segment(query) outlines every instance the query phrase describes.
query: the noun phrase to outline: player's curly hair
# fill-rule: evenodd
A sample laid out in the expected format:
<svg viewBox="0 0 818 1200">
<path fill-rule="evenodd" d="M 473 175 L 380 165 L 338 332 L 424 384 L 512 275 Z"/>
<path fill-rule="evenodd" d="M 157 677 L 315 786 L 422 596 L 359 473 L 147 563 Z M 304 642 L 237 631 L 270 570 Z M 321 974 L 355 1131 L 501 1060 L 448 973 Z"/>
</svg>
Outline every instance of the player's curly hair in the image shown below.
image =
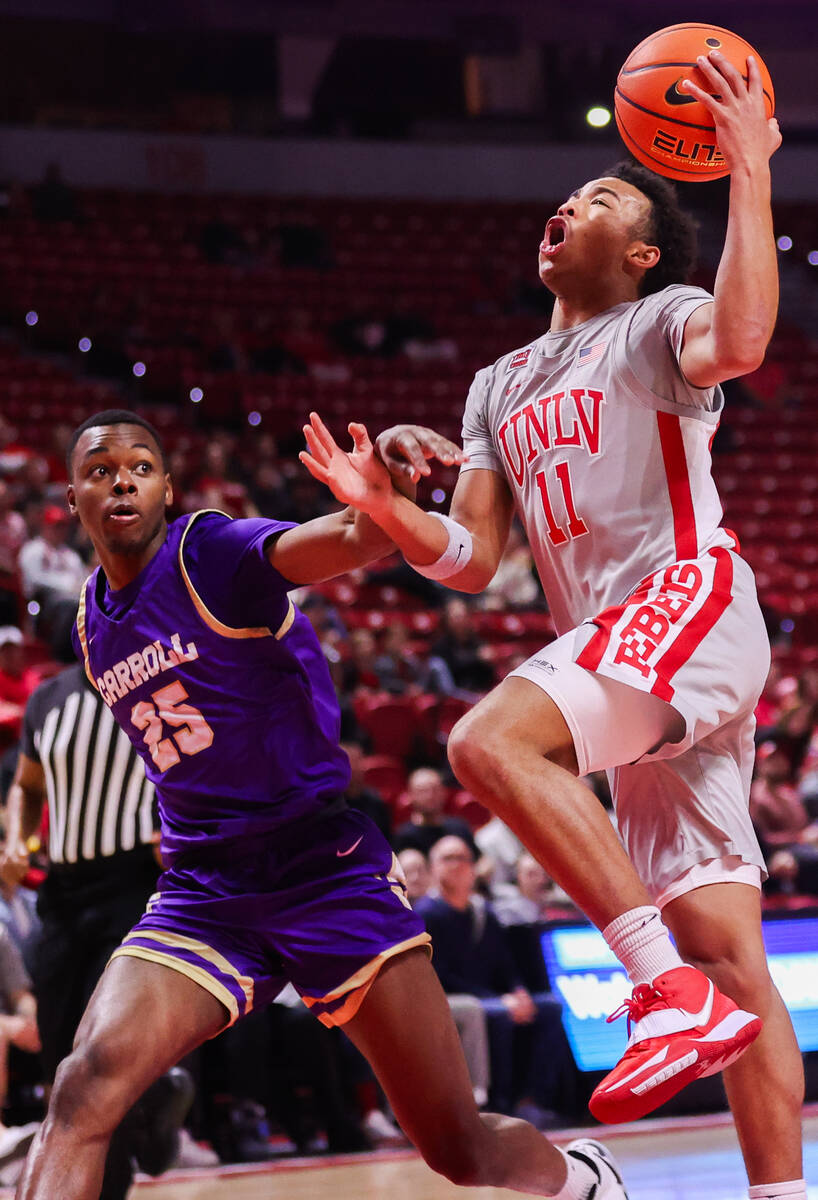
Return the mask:
<svg viewBox="0 0 818 1200">
<path fill-rule="evenodd" d="M 693 217 L 680 207 L 677 192 L 671 183 L 644 167 L 628 160 L 622 160 L 601 174 L 607 177 L 617 178 L 632 185 L 645 195 L 651 203 L 651 209 L 645 225 L 636 231 L 649 244 L 658 246 L 662 255 L 656 265 L 644 273 L 640 286 L 640 296 L 657 292 L 671 284 L 687 282 L 697 259 L 697 244 L 696 225 Z"/>
<path fill-rule="evenodd" d="M 142 427 L 152 436 L 159 450 L 164 470 L 167 466 L 164 447 L 159 433 L 149 421 L 135 413 L 128 410 L 118 409 L 109 409 L 92 415 L 82 422 L 73 432 L 66 450 L 66 462 L 69 478 L 72 478 L 73 454 L 81 434 L 90 428 L 102 427 L 120 424 L 130 424 Z"/>
</svg>

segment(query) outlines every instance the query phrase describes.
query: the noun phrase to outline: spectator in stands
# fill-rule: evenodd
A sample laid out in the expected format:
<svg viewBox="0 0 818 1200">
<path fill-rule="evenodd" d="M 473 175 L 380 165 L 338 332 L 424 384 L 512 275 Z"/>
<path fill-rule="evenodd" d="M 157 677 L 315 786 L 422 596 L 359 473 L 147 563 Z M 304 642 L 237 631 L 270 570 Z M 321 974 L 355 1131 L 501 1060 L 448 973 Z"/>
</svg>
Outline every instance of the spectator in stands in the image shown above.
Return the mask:
<svg viewBox="0 0 818 1200">
<path fill-rule="evenodd" d="M 544 597 L 540 586 L 535 576 L 532 556 L 520 526 L 515 520 L 511 527 L 508 540 L 495 575 L 481 595 L 480 602 L 483 609 L 500 610 L 518 608 L 528 608 L 544 604 Z"/>
<path fill-rule="evenodd" d="M 353 629 L 349 636 L 347 657 L 342 661 L 342 691 L 350 696 L 362 691 L 379 691 L 380 683 L 376 667 L 377 649 L 376 639 L 372 631 L 366 628 Z"/>
<path fill-rule="evenodd" d="M 437 841 L 446 836 L 455 836 L 464 840 L 476 859 L 477 854 L 471 830 L 466 822 L 458 817 L 446 815 L 444 811 L 447 799 L 447 792 L 440 771 L 432 766 L 416 768 L 409 777 L 405 798 L 410 805 L 410 819 L 396 830 L 393 845 L 398 853 L 408 848 L 414 848 L 427 856 Z"/>
<path fill-rule="evenodd" d="M 494 668 L 484 656 L 482 643 L 476 631 L 471 610 L 464 600 L 457 596 L 446 600 L 441 620 L 441 633 L 431 648 L 431 654 L 445 663 L 451 674 L 456 689 L 467 697 L 479 695 L 489 690 L 495 683 Z"/>
<path fill-rule="evenodd" d="M 815 831 L 813 840 L 774 851 L 768 861 L 769 878 L 764 885 L 765 897 L 782 897 L 788 905 L 802 898 L 811 906 L 818 897 L 818 827 L 811 827 L 805 834 Z"/>
<path fill-rule="evenodd" d="M 798 782 L 798 791 L 811 821 L 818 821 L 818 723 L 812 730 L 800 770 Z"/>
<path fill-rule="evenodd" d="M 482 857 L 480 869 L 481 876 L 492 886 L 514 883 L 517 862 L 524 851 L 523 843 L 498 816 L 494 816 L 476 832 L 473 838 Z"/>
<path fill-rule="evenodd" d="M 277 518 L 283 506 L 285 489 L 285 482 L 282 474 L 275 463 L 268 461 L 262 461 L 252 469 L 249 487 L 249 494 L 252 503 L 262 517 Z"/>
<path fill-rule="evenodd" d="M 40 533 L 25 543 L 20 551 L 19 562 L 24 595 L 28 598 L 47 596 L 52 593 L 57 597 L 73 600 L 77 599 L 89 571 L 78 554 L 68 543 L 70 528 L 70 518 L 68 512 L 55 505 L 47 505 L 42 514 Z"/>
<path fill-rule="evenodd" d="M 568 915 L 579 915 L 578 911 L 568 896 L 553 881 L 538 862 L 527 852 L 523 852 L 516 863 L 516 885 L 501 885 L 492 892 L 492 904 L 502 925 L 515 925 L 534 924 Z"/>
<path fill-rule="evenodd" d="M 403 870 L 406 883 L 406 894 L 412 905 L 428 893 L 431 885 L 431 874 L 427 857 L 419 850 L 410 847 L 398 853 L 398 859 Z"/>
<path fill-rule="evenodd" d="M 36 528 L 42 518 L 43 507 L 50 504 L 63 510 L 65 488 L 61 485 L 51 485 L 49 478 L 49 469 L 47 459 L 39 453 L 33 453 L 23 462 L 15 478 L 15 491 L 18 498 L 17 503 L 23 514 L 29 528 Z"/>
<path fill-rule="evenodd" d="M 374 661 L 374 667 L 381 689 L 394 695 L 419 694 L 430 689 L 429 684 L 430 670 L 428 665 L 408 648 L 409 635 L 407 627 L 403 622 L 395 621 L 387 626 L 383 633 L 380 651 Z"/>
<path fill-rule="evenodd" d="M 81 216 L 78 200 L 75 192 L 65 180 L 59 164 L 54 162 L 47 164 L 43 180 L 33 188 L 31 196 L 31 206 L 33 214 L 38 220 L 52 222 L 77 222 Z"/>
<path fill-rule="evenodd" d="M 329 334 L 338 349 L 344 354 L 355 357 L 388 357 L 393 354 L 394 348 L 385 319 L 372 312 L 363 312 L 343 317 L 330 327 Z"/>
<path fill-rule="evenodd" d="M 14 509 L 14 498 L 8 485 L 4 479 L 0 478 L 0 624 L 12 624 L 17 621 L 20 614 L 18 564 L 19 552 L 26 539 L 26 526 L 23 517 Z"/>
<path fill-rule="evenodd" d="M 13 480 L 27 461 L 37 453 L 32 448 L 24 444 L 19 438 L 17 430 L 0 413 L 0 477 L 9 480 Z"/>
<path fill-rule="evenodd" d="M 193 485 L 193 493 L 190 498 L 194 507 L 216 509 L 234 517 L 244 518 L 258 515 L 244 484 L 234 477 L 229 468 L 229 457 L 227 439 L 223 437 L 209 440 L 204 450 L 204 466 L 201 474 Z"/>
<path fill-rule="evenodd" d="M 323 646 L 325 640 L 334 646 L 348 637 L 348 631 L 336 606 L 330 603 L 322 593 L 314 590 L 308 592 L 301 602 L 300 607 L 308 617 Z"/>
<path fill-rule="evenodd" d="M 212 325 L 205 338 L 203 348 L 207 355 L 207 364 L 213 371 L 239 371 L 248 369 L 248 361 L 246 351 L 236 327 L 236 318 L 231 311 L 217 308 L 214 312 Z"/>
<path fill-rule="evenodd" d="M 38 681 L 36 674 L 25 665 L 24 641 L 22 632 L 16 625 L 0 626 L 0 745 L 15 741 L 19 737 L 25 705 Z"/>
<path fill-rule="evenodd" d="M 40 1043 L 37 1028 L 36 1003 L 20 951 L 7 929 L 0 924 L 0 1111 L 5 1107 L 8 1097 L 9 1075 L 9 1054 L 12 1046 L 31 1054 L 39 1053 Z M 0 1118 L 0 1169 L 12 1161 L 24 1157 L 38 1127 L 38 1123 L 7 1127 Z"/>
<path fill-rule="evenodd" d="M 390 809 L 376 789 L 367 786 L 365 780 L 365 758 L 363 749 L 360 743 L 352 741 L 342 741 L 341 748 L 348 756 L 350 763 L 350 782 L 344 794 L 347 803 L 353 808 L 366 814 L 379 828 L 387 840 L 391 840 L 392 822 Z"/>
<path fill-rule="evenodd" d="M 446 836 L 436 843 L 430 854 L 433 891 L 415 905 L 432 936 L 435 949 L 433 962 L 445 992 L 479 997 L 487 1018 L 491 1059 L 492 1104 L 499 1112 L 526 1112 L 526 1119 L 545 1127 L 553 1123 L 559 1076 L 566 1063 L 560 1003 L 546 992 L 533 996 L 524 988 L 505 933 L 490 905 L 475 890 L 475 857 L 468 843 L 459 837 Z M 513 1072 L 514 1044 L 518 1031 L 527 1032 L 526 1064 L 522 1079 L 515 1083 Z"/>
<path fill-rule="evenodd" d="M 756 762 L 756 777 L 751 785 L 750 800 L 750 810 L 754 826 L 765 853 L 798 841 L 809 823 L 808 813 L 794 783 L 791 760 L 783 747 L 773 741 L 767 741 L 758 746 Z"/>
<path fill-rule="evenodd" d="M 40 929 L 40 920 L 37 910 L 37 893 L 34 886 L 41 881 L 45 874 L 37 869 L 30 869 L 23 885 L 10 884 L 0 878 L 0 924 L 7 929 L 14 943 L 24 956 L 28 950 L 30 941 L 37 937 Z"/>
</svg>

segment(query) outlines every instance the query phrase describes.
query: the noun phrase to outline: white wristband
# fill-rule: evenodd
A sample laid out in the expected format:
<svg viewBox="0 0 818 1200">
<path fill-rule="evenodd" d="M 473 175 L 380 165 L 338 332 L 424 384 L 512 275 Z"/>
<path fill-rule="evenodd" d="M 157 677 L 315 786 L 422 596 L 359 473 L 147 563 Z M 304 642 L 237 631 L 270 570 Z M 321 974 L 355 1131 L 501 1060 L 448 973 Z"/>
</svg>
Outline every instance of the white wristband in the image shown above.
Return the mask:
<svg viewBox="0 0 818 1200">
<path fill-rule="evenodd" d="M 438 559 L 428 564 L 408 563 L 416 572 L 432 580 L 444 580 L 462 571 L 471 560 L 473 549 L 473 543 L 470 531 L 449 517 L 437 512 L 429 512 L 428 515 L 435 517 L 446 527 L 449 539 L 447 547 Z"/>
</svg>

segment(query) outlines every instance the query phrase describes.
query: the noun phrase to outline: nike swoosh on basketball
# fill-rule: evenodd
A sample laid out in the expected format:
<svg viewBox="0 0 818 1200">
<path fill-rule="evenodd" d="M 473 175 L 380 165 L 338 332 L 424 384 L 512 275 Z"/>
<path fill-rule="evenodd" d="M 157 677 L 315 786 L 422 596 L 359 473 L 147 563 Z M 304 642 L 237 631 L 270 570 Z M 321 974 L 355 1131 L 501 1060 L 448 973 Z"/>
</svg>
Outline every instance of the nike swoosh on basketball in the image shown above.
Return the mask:
<svg viewBox="0 0 818 1200">
<path fill-rule="evenodd" d="M 353 844 L 353 845 L 346 850 L 337 850 L 335 854 L 339 857 L 349 856 L 358 846 L 363 838 L 362 834 Z"/>
<path fill-rule="evenodd" d="M 664 99 L 669 105 L 674 106 L 684 105 L 696 102 L 696 97 L 678 91 L 679 79 L 674 84 L 669 87 L 665 93 Z"/>
</svg>

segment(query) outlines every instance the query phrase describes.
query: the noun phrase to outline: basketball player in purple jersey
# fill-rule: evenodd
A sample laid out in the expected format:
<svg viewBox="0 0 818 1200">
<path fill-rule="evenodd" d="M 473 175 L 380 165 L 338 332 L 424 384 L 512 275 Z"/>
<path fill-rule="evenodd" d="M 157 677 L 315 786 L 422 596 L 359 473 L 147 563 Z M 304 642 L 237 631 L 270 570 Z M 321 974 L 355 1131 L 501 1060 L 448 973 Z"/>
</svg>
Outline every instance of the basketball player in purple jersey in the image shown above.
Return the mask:
<svg viewBox="0 0 818 1200">
<path fill-rule="evenodd" d="M 615 1163 L 600 1144 L 583 1138 L 561 1151 L 525 1121 L 478 1112 L 448 1004 L 429 959 L 429 937 L 408 904 L 401 869 L 374 822 L 347 807 L 341 797 L 349 778 L 348 761 L 338 746 L 339 712 L 327 665 L 309 622 L 292 604 L 287 591 L 365 565 L 393 548 L 376 524 L 351 510 L 295 526 L 263 519 L 233 520 L 212 510 L 165 523 L 172 488 L 156 430 L 134 414 L 113 410 L 90 418 L 76 431 L 70 448 L 68 500 L 93 542 L 101 564 L 86 583 L 77 620 L 76 648 L 90 680 L 140 753 L 158 796 L 166 869 L 144 915 L 114 954 L 89 1004 L 71 1054 L 58 1070 L 46 1119 L 30 1153 L 17 1193 L 19 1200 L 93 1200 L 98 1197 L 109 1135 L 147 1085 L 187 1053 L 293 982 L 312 1011 L 327 1025 L 340 1025 L 374 1067 L 399 1121 L 432 1167 L 461 1185 L 490 1185 L 566 1200 L 627 1200 Z M 457 450 L 439 438 L 441 458 Z"/>
<path fill-rule="evenodd" d="M 777 122 L 766 118 L 758 66 L 749 58 L 746 81 L 718 52 L 698 61 L 710 93 L 685 85 L 711 111 L 731 175 L 727 236 L 713 295 L 683 285 L 693 254 L 685 252 L 686 220 L 668 187 L 642 168 L 621 168 L 578 189 L 548 222 L 538 258 L 541 279 L 557 298 L 549 332 L 476 374 L 463 421 L 465 461 L 448 517 L 425 513 L 393 492 L 386 470 L 379 481 L 355 479 L 356 456 L 344 456 L 315 419 L 302 461 L 343 500 L 372 515 L 420 572 L 467 592 L 479 592 L 496 571 L 515 506 L 521 516 L 560 637 L 513 672 L 453 730 L 449 758 L 462 784 L 507 822 L 602 931 L 636 986 L 627 1008 L 634 1026 L 624 1058 L 595 1091 L 590 1108 L 602 1120 L 627 1120 L 647 1112 L 690 1079 L 727 1067 L 724 1078 L 749 1176 L 751 1200 L 806 1200 L 801 1154 L 802 1064 L 792 1025 L 766 965 L 760 915 L 763 860 L 748 814 L 755 706 L 769 665 L 769 649 L 751 572 L 726 528 L 710 467 L 710 444 L 723 408 L 719 382 L 754 369 L 762 359 L 775 322 L 778 295 L 769 159 L 781 142 Z M 400 426 L 377 439 L 389 469 L 400 470 L 395 451 L 424 471 L 423 432 Z M 594 797 L 572 776 L 608 768 L 619 826 L 637 876 Z M 676 937 L 686 967 L 668 937 L 659 911 Z M 742 1007 L 724 1001 L 710 980 Z"/>
</svg>

